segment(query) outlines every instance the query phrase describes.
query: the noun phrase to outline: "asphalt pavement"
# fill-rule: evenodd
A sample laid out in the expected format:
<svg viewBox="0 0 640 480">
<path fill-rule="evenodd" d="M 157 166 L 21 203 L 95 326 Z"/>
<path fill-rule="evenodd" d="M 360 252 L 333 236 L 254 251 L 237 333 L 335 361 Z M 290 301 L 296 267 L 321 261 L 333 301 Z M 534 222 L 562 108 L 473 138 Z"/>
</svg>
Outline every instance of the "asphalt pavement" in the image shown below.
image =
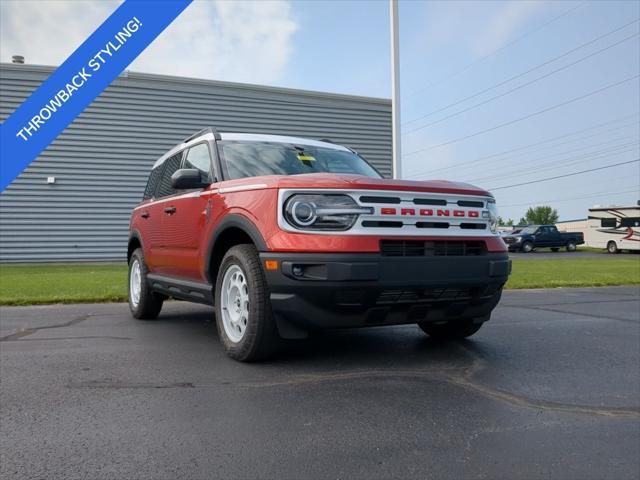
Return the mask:
<svg viewBox="0 0 640 480">
<path fill-rule="evenodd" d="M 607 288 L 507 291 L 492 320 L 467 342 L 440 343 L 430 340 L 415 326 L 388 327 L 323 333 L 305 341 L 290 342 L 276 359 L 262 364 L 241 364 L 226 358 L 218 342 L 210 308 L 170 301 L 157 321 L 132 320 L 124 303 L 0 309 L 0 477 L 9 479 L 72 478 L 102 479 L 255 478 L 300 479 L 408 478 L 529 479 L 639 479 L 640 473 L 640 290 L 636 286 Z"/>
</svg>

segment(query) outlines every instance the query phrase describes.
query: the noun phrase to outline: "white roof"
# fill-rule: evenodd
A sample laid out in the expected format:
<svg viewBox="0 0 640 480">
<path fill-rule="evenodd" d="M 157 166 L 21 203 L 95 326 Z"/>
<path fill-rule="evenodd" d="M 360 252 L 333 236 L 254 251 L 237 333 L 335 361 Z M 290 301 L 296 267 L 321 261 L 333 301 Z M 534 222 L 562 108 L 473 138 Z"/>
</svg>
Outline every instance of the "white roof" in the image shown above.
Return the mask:
<svg viewBox="0 0 640 480">
<path fill-rule="evenodd" d="M 220 133 L 222 140 L 241 141 L 270 142 L 312 146 L 332 149 L 344 151 L 349 151 L 349 149 L 341 145 L 316 140 L 297 137 L 261 134 L 239 133 Z"/>
</svg>

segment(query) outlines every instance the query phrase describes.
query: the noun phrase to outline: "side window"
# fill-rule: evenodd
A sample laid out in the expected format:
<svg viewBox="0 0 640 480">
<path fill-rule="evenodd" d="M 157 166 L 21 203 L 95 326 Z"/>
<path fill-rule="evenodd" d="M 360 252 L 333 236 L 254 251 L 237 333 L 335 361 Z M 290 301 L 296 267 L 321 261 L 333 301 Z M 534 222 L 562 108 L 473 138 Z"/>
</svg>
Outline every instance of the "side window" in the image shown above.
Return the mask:
<svg viewBox="0 0 640 480">
<path fill-rule="evenodd" d="M 181 152 L 167 159 L 164 163 L 164 168 L 156 195 L 158 198 L 167 196 L 176 193 L 172 186 L 171 181 L 171 177 L 175 171 L 179 169 L 181 162 L 182 156 L 182 152 Z"/>
<path fill-rule="evenodd" d="M 640 217 L 626 217 L 628 218 L 623 218 L 621 221 L 621 226 L 624 227 L 630 227 L 634 228 L 640 226 Z"/>
<path fill-rule="evenodd" d="M 614 228 L 616 227 L 616 219 L 614 218 L 602 218 L 600 224 L 601 222 L 601 227 Z"/>
<path fill-rule="evenodd" d="M 194 146 L 188 150 L 184 166 L 185 169 L 196 169 L 200 171 L 201 179 L 206 182 L 212 182 L 211 169 L 211 161 L 208 147 L 206 143 L 202 143 Z"/>
<path fill-rule="evenodd" d="M 160 179 L 162 171 L 162 164 L 152 170 L 149 176 L 146 188 L 145 189 L 143 198 L 144 200 L 148 199 L 153 198 L 156 190 L 156 187 Z"/>
</svg>

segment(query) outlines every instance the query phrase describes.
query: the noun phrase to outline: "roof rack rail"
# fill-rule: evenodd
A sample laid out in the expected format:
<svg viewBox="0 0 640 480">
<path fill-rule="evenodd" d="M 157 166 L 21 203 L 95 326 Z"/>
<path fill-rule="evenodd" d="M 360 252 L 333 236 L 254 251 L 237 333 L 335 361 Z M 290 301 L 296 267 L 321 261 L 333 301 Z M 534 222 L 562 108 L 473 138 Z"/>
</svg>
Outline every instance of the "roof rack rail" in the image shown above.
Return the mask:
<svg viewBox="0 0 640 480">
<path fill-rule="evenodd" d="M 183 143 L 185 143 L 198 137 L 204 135 L 208 133 L 212 133 L 214 136 L 215 140 L 221 140 L 221 138 L 220 134 L 215 127 L 206 127 L 184 139 Z"/>
</svg>

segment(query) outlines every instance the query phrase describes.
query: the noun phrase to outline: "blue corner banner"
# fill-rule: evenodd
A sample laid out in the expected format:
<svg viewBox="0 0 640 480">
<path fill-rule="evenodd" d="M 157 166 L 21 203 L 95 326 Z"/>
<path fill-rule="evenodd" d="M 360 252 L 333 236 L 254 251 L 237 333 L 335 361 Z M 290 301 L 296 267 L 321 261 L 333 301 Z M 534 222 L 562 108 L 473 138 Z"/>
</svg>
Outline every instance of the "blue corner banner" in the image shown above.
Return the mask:
<svg viewBox="0 0 640 480">
<path fill-rule="evenodd" d="M 4 191 L 11 182 L 126 68 L 193 0 L 126 0 L 123 4 L 12 114 L 0 126 L 0 192 Z"/>
</svg>

